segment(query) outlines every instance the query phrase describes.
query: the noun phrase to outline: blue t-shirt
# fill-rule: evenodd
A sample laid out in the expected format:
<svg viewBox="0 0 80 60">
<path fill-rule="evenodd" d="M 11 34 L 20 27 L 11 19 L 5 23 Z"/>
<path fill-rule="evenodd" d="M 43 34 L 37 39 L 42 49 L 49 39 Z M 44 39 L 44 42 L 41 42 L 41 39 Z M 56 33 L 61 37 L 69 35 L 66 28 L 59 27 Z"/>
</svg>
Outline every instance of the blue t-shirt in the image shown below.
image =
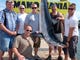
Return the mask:
<svg viewBox="0 0 80 60">
<path fill-rule="evenodd" d="M 39 14 L 37 13 L 35 14 L 31 13 L 28 15 L 27 16 L 25 20 L 25 24 L 28 24 L 32 26 L 33 30 L 33 32 L 38 31 L 39 31 Z"/>
<path fill-rule="evenodd" d="M 3 10 L 1 11 L 0 12 L 0 23 L 3 23 L 4 24 L 5 17 L 4 16 L 4 12 L 5 10 L 5 12 L 6 16 L 5 14 L 6 18 L 6 28 L 10 30 L 11 31 L 15 31 L 16 27 L 17 20 L 17 16 L 15 12 L 11 11 L 9 11 L 6 7 L 6 10 L 5 8 L 3 12 Z"/>
</svg>

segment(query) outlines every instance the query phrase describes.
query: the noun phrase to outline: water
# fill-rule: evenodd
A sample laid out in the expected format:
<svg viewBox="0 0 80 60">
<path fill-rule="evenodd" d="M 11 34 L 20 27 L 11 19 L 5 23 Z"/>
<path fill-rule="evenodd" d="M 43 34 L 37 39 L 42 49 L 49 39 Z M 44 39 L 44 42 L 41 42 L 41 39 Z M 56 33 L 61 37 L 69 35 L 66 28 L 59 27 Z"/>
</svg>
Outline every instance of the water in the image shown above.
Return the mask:
<svg viewBox="0 0 80 60">
<path fill-rule="evenodd" d="M 78 43 L 77 54 L 77 60 L 80 60 L 80 28 L 79 31 L 79 36 Z"/>
</svg>

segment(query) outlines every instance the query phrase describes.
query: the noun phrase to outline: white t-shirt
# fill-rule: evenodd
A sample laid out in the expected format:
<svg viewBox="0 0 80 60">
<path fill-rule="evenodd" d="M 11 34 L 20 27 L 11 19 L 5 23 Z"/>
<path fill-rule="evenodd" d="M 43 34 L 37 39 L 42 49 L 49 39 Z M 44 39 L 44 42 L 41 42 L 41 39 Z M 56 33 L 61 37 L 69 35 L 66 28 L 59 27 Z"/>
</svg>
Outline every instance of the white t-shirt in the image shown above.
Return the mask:
<svg viewBox="0 0 80 60">
<path fill-rule="evenodd" d="M 25 19 L 27 15 L 25 12 L 24 14 L 18 13 L 18 21 L 19 25 L 18 34 L 23 34 L 24 32 L 24 25 Z"/>
<path fill-rule="evenodd" d="M 78 36 L 79 35 L 78 28 L 78 20 L 76 16 L 74 15 L 68 19 L 68 15 L 67 14 L 65 21 L 64 19 L 65 29 L 64 36 L 68 36 L 69 32 L 69 28 L 71 27 L 75 27 L 74 31 L 73 32 L 72 36 Z"/>
</svg>

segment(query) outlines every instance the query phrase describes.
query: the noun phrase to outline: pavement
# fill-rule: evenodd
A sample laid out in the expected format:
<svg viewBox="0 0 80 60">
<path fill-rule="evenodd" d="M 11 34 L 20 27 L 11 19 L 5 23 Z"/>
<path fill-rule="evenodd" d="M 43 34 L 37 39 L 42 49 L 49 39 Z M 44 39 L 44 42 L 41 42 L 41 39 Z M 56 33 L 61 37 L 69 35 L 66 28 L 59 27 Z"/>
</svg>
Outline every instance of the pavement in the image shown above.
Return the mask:
<svg viewBox="0 0 80 60">
<path fill-rule="evenodd" d="M 49 52 L 48 51 L 49 46 L 48 45 L 45 41 L 46 40 L 41 39 L 41 45 L 39 49 L 38 54 L 41 59 L 41 60 L 45 60 L 48 56 Z M 53 49 L 52 54 L 52 60 L 57 60 L 58 55 L 58 51 L 54 51 Z M 3 60 L 8 60 L 8 53 L 6 51 L 3 57 L 5 59 Z M 62 56 L 64 59 L 64 54 L 62 50 Z M 32 54 L 34 55 L 34 50 Z M 70 60 L 70 59 L 69 58 L 69 60 Z"/>
</svg>

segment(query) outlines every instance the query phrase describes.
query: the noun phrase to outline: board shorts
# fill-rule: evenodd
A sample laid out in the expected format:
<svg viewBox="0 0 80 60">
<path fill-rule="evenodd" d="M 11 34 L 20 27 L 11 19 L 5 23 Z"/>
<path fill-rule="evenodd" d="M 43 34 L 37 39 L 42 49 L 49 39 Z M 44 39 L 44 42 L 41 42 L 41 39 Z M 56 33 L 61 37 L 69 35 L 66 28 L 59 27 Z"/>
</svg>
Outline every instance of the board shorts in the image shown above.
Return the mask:
<svg viewBox="0 0 80 60">
<path fill-rule="evenodd" d="M 32 39 L 34 43 L 33 47 L 35 48 L 39 48 L 41 43 L 42 34 L 41 33 L 37 33 L 35 32 L 31 34 Z"/>
<path fill-rule="evenodd" d="M 39 48 L 41 43 L 41 41 L 40 37 L 33 37 L 34 43 L 33 47 L 35 48 Z"/>
<path fill-rule="evenodd" d="M 13 43 L 14 39 L 14 36 L 11 36 L 5 33 L 0 31 L 1 32 L 0 35 L 0 51 L 4 51 L 3 52 L 7 51 L 12 48 Z"/>
<path fill-rule="evenodd" d="M 63 49 L 65 56 L 68 52 L 70 57 L 70 58 L 74 58 L 76 56 L 77 50 L 78 37 L 79 36 L 73 36 L 69 42 L 69 47 L 67 48 L 63 48 Z M 67 40 L 68 37 L 64 36 L 63 44 L 66 44 Z"/>
</svg>

